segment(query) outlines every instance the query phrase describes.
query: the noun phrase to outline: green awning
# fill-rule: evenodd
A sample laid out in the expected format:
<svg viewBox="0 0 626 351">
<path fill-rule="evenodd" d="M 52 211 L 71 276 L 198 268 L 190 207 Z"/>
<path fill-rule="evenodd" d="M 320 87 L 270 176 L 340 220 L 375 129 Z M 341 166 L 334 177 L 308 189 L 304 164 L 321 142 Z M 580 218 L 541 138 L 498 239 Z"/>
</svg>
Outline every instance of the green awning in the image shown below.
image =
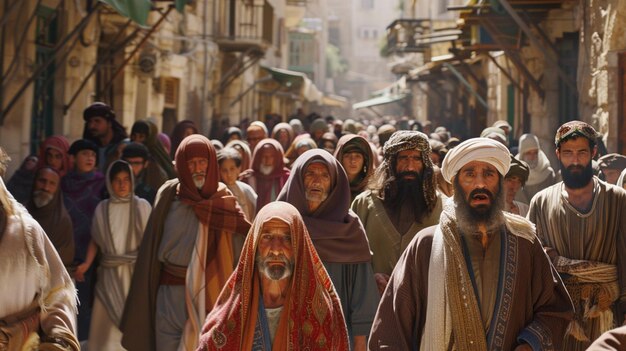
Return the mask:
<svg viewBox="0 0 626 351">
<path fill-rule="evenodd" d="M 355 110 L 365 108 L 399 102 L 403 100 L 407 97 L 407 94 L 398 94 L 394 95 L 384 95 L 376 97 L 363 101 L 353 104 L 352 107 Z"/>
<path fill-rule="evenodd" d="M 121 15 L 129 18 L 141 26 L 146 27 L 148 16 L 152 6 L 152 2 L 149 0 L 99 0 L 114 8 Z M 188 0 L 174 0 L 177 11 L 182 13 L 185 5 L 190 1 Z"/>
<path fill-rule="evenodd" d="M 262 68 L 266 70 L 271 74 L 273 79 L 281 84 L 290 88 L 296 88 L 302 86 L 304 83 L 306 76 L 305 74 L 300 72 L 283 69 L 271 67 L 262 66 Z"/>
</svg>

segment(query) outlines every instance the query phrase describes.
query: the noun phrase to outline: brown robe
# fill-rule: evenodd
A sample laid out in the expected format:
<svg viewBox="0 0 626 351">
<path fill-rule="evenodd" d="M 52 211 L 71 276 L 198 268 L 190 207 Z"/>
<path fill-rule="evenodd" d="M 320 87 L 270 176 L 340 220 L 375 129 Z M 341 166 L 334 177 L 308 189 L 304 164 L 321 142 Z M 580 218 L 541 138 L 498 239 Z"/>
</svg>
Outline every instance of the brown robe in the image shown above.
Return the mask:
<svg viewBox="0 0 626 351">
<path fill-rule="evenodd" d="M 558 349 L 566 327 L 573 314 L 573 309 L 567 293 L 555 270 L 550 263 L 538 240 L 532 242 L 508 233 L 503 239 L 506 243 L 502 252 L 501 267 L 495 309 L 497 313 L 492 316 L 491 326 L 486 332 L 487 343 L 491 349 L 513 350 L 518 343 L 518 338 L 540 349 Z M 433 237 L 437 226 L 432 226 L 419 232 L 404 252 L 394 270 L 380 303 L 370 336 L 369 350 L 400 350 L 419 349 L 425 325 L 428 296 L 428 283 L 429 267 Z"/>
</svg>

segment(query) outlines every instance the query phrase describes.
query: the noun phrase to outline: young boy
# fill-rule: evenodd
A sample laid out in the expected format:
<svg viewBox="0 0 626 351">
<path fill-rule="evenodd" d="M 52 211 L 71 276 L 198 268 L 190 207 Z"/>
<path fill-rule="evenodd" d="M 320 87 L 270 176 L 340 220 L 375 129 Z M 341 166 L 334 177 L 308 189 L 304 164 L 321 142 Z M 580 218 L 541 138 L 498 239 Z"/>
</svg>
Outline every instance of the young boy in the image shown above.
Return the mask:
<svg viewBox="0 0 626 351">
<path fill-rule="evenodd" d="M 247 220 L 252 222 L 256 214 L 256 207 L 257 195 L 251 186 L 243 182 L 237 180 L 241 171 L 241 155 L 237 150 L 231 147 L 227 147 L 217 152 L 217 158 L 219 166 L 221 180 L 237 198 L 238 202 L 244 213 Z"/>
</svg>

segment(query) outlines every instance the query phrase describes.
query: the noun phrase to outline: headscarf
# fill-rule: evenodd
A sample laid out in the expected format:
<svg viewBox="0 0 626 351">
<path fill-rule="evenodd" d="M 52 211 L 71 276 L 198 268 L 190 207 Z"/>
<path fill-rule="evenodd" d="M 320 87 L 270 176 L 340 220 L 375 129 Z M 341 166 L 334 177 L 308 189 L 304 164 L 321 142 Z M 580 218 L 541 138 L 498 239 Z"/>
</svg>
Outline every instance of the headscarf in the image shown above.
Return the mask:
<svg viewBox="0 0 626 351">
<path fill-rule="evenodd" d="M 282 148 L 278 141 L 270 138 L 267 138 L 260 141 L 255 148 L 252 159 L 251 168 L 245 171 L 240 175 L 240 179 L 245 182 L 249 182 L 249 178 L 253 176 L 255 183 L 253 186 L 258 196 L 257 201 L 257 210 L 274 199 L 271 198 L 272 189 L 276 184 L 276 196 L 283 187 L 289 175 L 289 169 L 285 168 L 284 156 Z M 274 158 L 274 167 L 272 171 L 269 175 L 265 175 L 260 172 L 262 153 L 266 149 L 271 150 Z"/>
<path fill-rule="evenodd" d="M 359 176 L 354 179 L 350 184 L 350 188 L 353 198 L 360 193 L 365 190 L 370 177 L 373 173 L 374 169 L 374 155 L 372 149 L 366 139 L 356 134 L 349 134 L 341 137 L 338 142 L 334 157 L 341 163 L 345 153 L 356 151 L 360 152 L 364 158 L 363 168 Z"/>
<path fill-rule="evenodd" d="M 224 147 L 232 147 L 239 151 L 241 155 L 241 170 L 243 171 L 249 169 L 250 167 L 252 155 L 250 148 L 247 143 L 242 140 L 232 140 Z"/>
<path fill-rule="evenodd" d="M 42 207 L 35 206 L 33 200 L 34 187 L 29 201 L 27 205 L 27 209 L 31 215 L 41 226 L 55 247 L 63 263 L 66 267 L 71 265 L 73 261 L 75 247 L 74 243 L 72 221 L 63 202 L 61 188 L 61 177 L 58 171 L 48 166 L 44 166 L 35 172 L 35 180 L 43 170 L 50 170 L 59 176 L 59 182 L 57 191 L 53 195 L 52 200 L 46 205 Z"/>
<path fill-rule="evenodd" d="M 520 137 L 519 144 L 519 153 L 514 157 L 522 161 L 524 153 L 537 149 L 538 151 L 537 165 L 534 169 L 530 169 L 529 177 L 526 183 L 527 186 L 533 186 L 541 183 L 550 176 L 554 174 L 554 172 L 547 157 L 540 147 L 538 138 L 532 134 L 524 134 Z"/>
<path fill-rule="evenodd" d="M 214 308 L 207 317 L 202 333 L 198 350 L 222 350 L 235 351 L 252 349 L 258 321 L 259 305 L 262 295 L 256 263 L 257 247 L 264 224 L 273 219 L 281 220 L 290 226 L 293 249 L 294 268 L 272 349 L 276 351 L 293 350 L 349 350 L 349 342 L 341 305 L 331 280 L 318 256 L 305 225 L 297 209 L 288 203 L 275 201 L 262 208 L 255 218 L 245 243 L 241 257 L 235 271 L 224 288 Z"/>
<path fill-rule="evenodd" d="M 281 130 L 286 132 L 288 136 L 288 140 L 287 145 L 281 145 L 283 148 L 283 150 L 286 150 L 291 144 L 295 137 L 295 134 L 293 129 L 291 125 L 287 123 L 282 122 L 277 124 L 276 124 L 273 129 L 271 134 L 271 138 L 278 140 L 278 134 Z"/>
<path fill-rule="evenodd" d="M 18 202 L 24 205 L 29 201 L 29 198 L 33 185 L 35 173 L 35 166 L 27 169 L 26 164 L 30 161 L 38 157 L 34 155 L 28 155 L 22 162 L 19 167 L 8 181 L 6 186 L 9 191 Z M 38 160 L 34 161 L 38 163 Z"/>
<path fill-rule="evenodd" d="M 266 125 L 266 124 L 261 121 L 253 121 L 249 126 L 247 130 L 250 130 L 251 127 L 256 127 L 262 129 L 266 137 L 269 135 L 267 126 Z"/>
<path fill-rule="evenodd" d="M 144 224 L 147 218 L 142 218 L 137 205 L 139 199 L 133 192 L 135 183 L 132 168 L 126 161 L 116 160 L 108 167 L 105 182 L 110 198 L 103 200 L 99 206 L 103 211 L 102 218 L 97 215 L 91 233 L 92 240 L 98 245 L 102 254 L 101 263 L 101 268 L 114 268 L 113 270 L 107 269 L 101 269 L 98 273 L 98 279 L 101 283 L 96 285 L 95 294 L 102 302 L 115 325 L 119 327 L 127 292 L 119 281 L 118 268 L 126 267 L 127 272 L 131 273 L 134 269 L 129 264 L 134 264 L 137 257 L 137 250 L 144 232 Z M 124 171 L 129 174 L 131 183 L 127 197 L 121 197 L 115 194 L 111 181 L 111 176 Z M 121 219 L 110 214 L 112 204 L 124 206 L 124 216 L 128 216 L 128 227 L 126 231 L 121 233 L 115 233 L 111 230 L 113 222 Z M 125 250 L 120 252 L 115 244 L 114 237 L 122 235 L 126 238 Z M 127 250 L 132 252 L 123 252 Z M 96 214 L 102 213 L 98 211 Z"/>
<path fill-rule="evenodd" d="M 371 255 L 364 229 L 358 217 L 350 208 L 351 200 L 347 175 L 338 160 L 324 150 L 315 149 L 307 151 L 298 158 L 293 167 L 289 178 L 278 197 L 276 201 L 285 201 L 295 206 L 301 214 L 309 231 L 318 253 L 324 262 L 343 263 L 362 263 L 371 261 Z M 308 203 L 306 199 L 306 191 L 304 183 L 304 175 L 308 166 L 314 162 L 319 162 L 327 167 L 331 178 L 331 183 L 328 196 L 316 211 L 308 214 Z"/>
<path fill-rule="evenodd" d="M 102 102 L 95 102 L 83 111 L 83 117 L 84 121 L 87 122 L 93 117 L 100 117 L 104 118 L 111 123 L 111 125 L 113 136 L 110 142 L 109 146 L 113 146 L 128 137 L 124 127 L 116 119 L 116 114 L 112 107 Z M 83 139 L 87 139 L 93 141 L 96 145 L 100 146 L 100 140 L 91 136 L 88 129 L 88 124 L 89 123 L 85 123 L 83 133 Z M 111 151 L 107 151 L 108 154 Z"/>
<path fill-rule="evenodd" d="M 342 132 L 344 135 L 347 134 L 356 134 L 357 132 L 356 122 L 354 120 L 350 119 L 346 119 L 343 123 L 342 128 Z"/>
<path fill-rule="evenodd" d="M 398 131 L 393 133 L 389 139 L 385 144 L 383 148 L 383 161 L 376 169 L 380 168 L 382 172 L 387 172 L 387 176 L 395 175 L 395 164 L 398 152 L 406 150 L 416 150 L 420 151 L 424 168 L 422 173 L 424 197 L 427 207 L 429 213 L 433 210 L 437 202 L 437 197 L 436 190 L 437 186 L 432 161 L 430 157 L 431 151 L 430 145 L 427 136 L 423 133 L 415 131 Z"/>
<path fill-rule="evenodd" d="M 189 128 L 193 129 L 193 134 L 198 134 L 198 129 L 193 121 L 188 120 L 184 120 L 177 123 L 174 128 L 170 136 L 171 142 L 171 156 L 175 156 L 177 149 L 181 142 L 184 138 L 185 131 Z"/>
<path fill-rule="evenodd" d="M 328 132 L 329 130 L 327 122 L 322 118 L 316 118 L 311 124 L 309 130 L 311 136 L 314 137 L 316 133 L 317 132 L 321 131 L 323 133 L 321 134 Z"/>
<path fill-rule="evenodd" d="M 40 145 L 39 152 L 39 157 L 37 167 L 38 169 L 47 165 L 46 154 L 47 149 L 53 149 L 60 152 L 63 156 L 62 169 L 58 170 L 57 171 L 62 178 L 71 168 L 70 160 L 69 155 L 69 150 L 70 146 L 68 140 L 64 136 L 58 135 L 54 135 L 45 139 L 45 141 Z"/>
<path fill-rule="evenodd" d="M 295 134 L 295 135 L 299 135 L 303 133 L 304 132 L 304 128 L 302 123 L 299 119 L 295 118 L 296 119 L 291 119 L 289 122 L 289 124 L 292 128 Z"/>
<path fill-rule="evenodd" d="M 232 263 L 234 259 L 232 247 L 232 234 L 246 232 L 249 228 L 249 224 L 237 203 L 236 197 L 229 192 L 224 184 L 218 183 L 219 173 L 215 149 L 207 138 L 199 134 L 194 134 L 183 139 L 176 152 L 176 167 L 180 183 L 179 194 L 180 201 L 192 207 L 200 223 L 197 234 L 195 247 L 190 262 L 186 277 L 186 296 L 185 300 L 189 317 L 185 325 L 181 343 L 187 346 L 195 347 L 202 323 L 207 311 L 211 310 L 221 290 L 232 271 Z M 187 165 L 187 161 L 195 157 L 203 157 L 208 159 L 208 164 L 205 181 L 201 189 L 196 188 L 190 171 Z"/>
<path fill-rule="evenodd" d="M 611 153 L 598 158 L 599 167 L 602 169 L 612 169 L 619 170 L 620 172 L 626 168 L 626 156 L 619 154 L 615 153 Z"/>
<path fill-rule="evenodd" d="M 157 138 L 161 143 L 163 146 L 167 154 L 167 155 L 171 155 L 171 141 L 168 135 L 162 132 L 160 132 L 159 134 L 158 132 Z"/>
<path fill-rule="evenodd" d="M 333 144 L 333 153 L 336 148 L 337 142 L 337 138 L 335 134 L 331 132 L 327 132 L 323 134 L 318 143 L 318 148 L 323 149 L 325 149 L 324 144 L 327 140 Z"/>
<path fill-rule="evenodd" d="M 442 175 L 447 182 L 452 183 L 452 180 L 456 175 L 460 169 L 468 163 L 474 161 L 479 161 L 488 163 L 495 167 L 500 174 L 504 177 L 508 172 L 510 165 L 510 151 L 501 143 L 492 139 L 486 138 L 472 138 L 463 142 L 448 152 L 442 166 Z"/>
</svg>

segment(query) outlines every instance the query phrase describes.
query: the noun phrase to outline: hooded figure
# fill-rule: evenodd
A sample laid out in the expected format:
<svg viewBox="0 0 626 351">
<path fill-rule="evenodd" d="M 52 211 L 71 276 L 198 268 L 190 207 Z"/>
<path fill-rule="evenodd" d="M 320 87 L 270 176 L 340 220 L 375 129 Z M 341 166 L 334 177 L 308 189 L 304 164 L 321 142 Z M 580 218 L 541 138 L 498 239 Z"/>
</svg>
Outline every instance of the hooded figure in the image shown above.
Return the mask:
<svg viewBox="0 0 626 351">
<path fill-rule="evenodd" d="M 356 134 L 349 134 L 341 137 L 339 140 L 334 154 L 336 158 L 343 166 L 347 174 L 350 181 L 351 200 L 354 200 L 355 197 L 365 190 L 370 178 L 374 171 L 374 154 L 372 149 L 366 139 Z M 362 165 L 360 170 L 353 169 L 348 163 L 352 162 L 352 159 L 343 159 L 351 153 L 359 153 L 362 157 Z"/>
<path fill-rule="evenodd" d="M 243 172 L 240 176 L 240 180 L 250 185 L 258 195 L 256 208 L 259 209 L 268 203 L 275 200 L 289 176 L 289 170 L 285 167 L 283 150 L 279 143 L 273 139 L 267 138 L 260 141 L 254 151 L 251 168 Z"/>
<path fill-rule="evenodd" d="M 529 166 L 530 172 L 525 185 L 518 193 L 516 200 L 528 204 L 534 195 L 538 192 L 554 184 L 556 181 L 555 173 L 550 164 L 550 162 L 544 152 L 541 150 L 538 138 L 534 135 L 530 134 L 524 134 L 520 137 L 519 144 L 519 153 L 514 157 L 526 162 Z"/>
<path fill-rule="evenodd" d="M 176 167 L 178 178 L 166 182 L 160 189 L 141 244 L 129 293 L 120 328 L 123 332 L 122 345 L 129 350 L 155 350 L 158 341 L 160 347 L 185 350 L 195 350 L 202 325 L 233 269 L 238 253 L 233 251 L 234 236 L 246 234 L 250 226 L 234 197 L 224 184 L 218 182 L 219 176 L 215 149 L 206 137 L 196 134 L 184 138 L 176 151 Z M 198 172 L 204 166 L 202 183 L 197 181 Z"/>
<path fill-rule="evenodd" d="M 72 222 L 63 202 L 61 187 L 60 182 L 61 177 L 56 170 L 48 166 L 44 166 L 35 172 L 35 182 L 30 200 L 27 205 L 27 208 L 32 217 L 38 222 L 47 235 L 57 251 L 65 267 L 68 268 L 73 264 L 75 245 L 74 243 Z M 50 181 L 54 182 L 56 179 L 56 190 L 53 194 L 47 193 L 51 196 L 46 205 L 34 199 L 39 196 L 43 192 L 49 191 L 43 187 L 51 186 Z M 41 187 L 37 185 L 41 176 L 41 182 L 47 183 Z"/>
<path fill-rule="evenodd" d="M 365 349 L 366 337 L 369 333 L 379 299 L 371 263 L 371 253 L 364 228 L 356 214 L 349 208 L 351 201 L 347 175 L 338 160 L 324 150 L 316 149 L 303 153 L 295 163 L 289 178 L 277 200 L 287 202 L 295 206 L 302 216 L 317 251 L 332 280 L 340 299 L 353 348 L 360 343 L 361 348 Z M 309 193 L 312 189 L 320 193 L 314 201 Z M 314 210 L 311 205 L 318 206 Z"/>
<path fill-rule="evenodd" d="M 45 139 L 45 140 L 41 145 L 39 151 L 39 157 L 37 167 L 38 169 L 45 166 L 49 166 L 55 169 L 59 174 L 62 177 L 71 170 L 71 165 L 69 155 L 69 150 L 70 146 L 69 143 L 65 137 L 60 135 L 54 135 Z"/>
<path fill-rule="evenodd" d="M 247 237 L 241 257 L 235 271 L 222 291 L 216 305 L 207 318 L 203 328 L 198 350 L 248 351 L 253 350 L 349 350 L 348 337 L 340 303 L 331 280 L 326 272 L 309 236 L 306 226 L 296 208 L 287 203 L 278 201 L 269 204 L 258 213 Z M 280 309 L 274 308 L 272 312 L 279 311 L 278 322 L 272 339 L 267 310 L 264 306 L 264 294 L 257 262 L 261 256 L 258 249 L 265 233 L 265 224 L 276 219 L 289 227 L 292 271 L 287 287 L 285 300 Z"/>
<path fill-rule="evenodd" d="M 97 251 L 101 254 L 95 287 L 95 296 L 88 345 L 88 349 L 92 350 L 103 349 L 121 349 L 121 342 L 122 334 L 119 329 L 120 322 L 126 299 L 130 286 L 138 250 L 151 209 L 150 203 L 134 195 L 134 177 L 130 164 L 118 159 L 109 166 L 106 177 L 106 185 L 110 198 L 100 202 L 95 210 L 91 233 L 92 239 L 85 263 L 78 266 L 77 272 L 86 271 L 92 263 Z"/>
</svg>

